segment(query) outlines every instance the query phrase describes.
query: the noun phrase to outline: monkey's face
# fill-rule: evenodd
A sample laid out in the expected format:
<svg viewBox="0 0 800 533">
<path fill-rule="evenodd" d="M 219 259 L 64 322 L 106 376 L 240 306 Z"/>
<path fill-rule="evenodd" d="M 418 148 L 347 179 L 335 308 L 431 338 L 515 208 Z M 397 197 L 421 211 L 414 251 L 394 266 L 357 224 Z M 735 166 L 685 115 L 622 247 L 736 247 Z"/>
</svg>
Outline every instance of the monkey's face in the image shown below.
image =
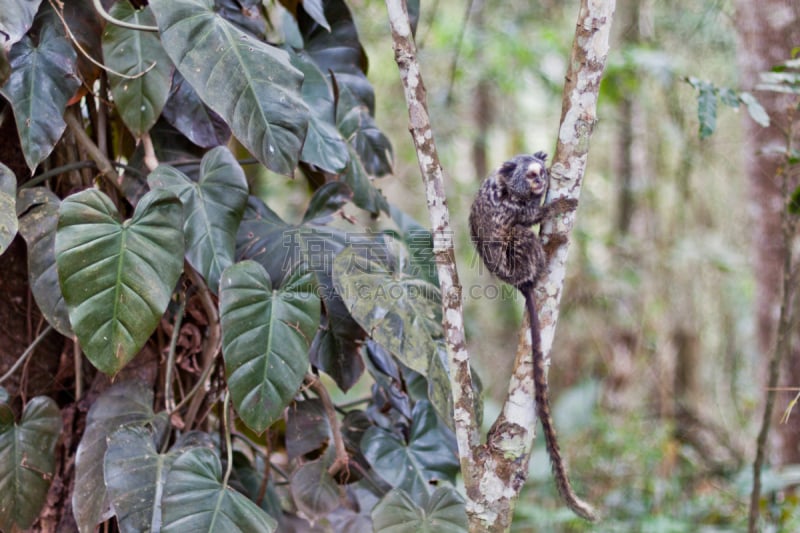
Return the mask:
<svg viewBox="0 0 800 533">
<path fill-rule="evenodd" d="M 528 199 L 535 199 L 542 196 L 546 191 L 548 183 L 548 174 L 545 165 L 546 154 L 538 152 L 532 156 L 528 155 L 517 156 L 502 165 L 498 174 L 510 193 L 518 197 Z"/>
</svg>

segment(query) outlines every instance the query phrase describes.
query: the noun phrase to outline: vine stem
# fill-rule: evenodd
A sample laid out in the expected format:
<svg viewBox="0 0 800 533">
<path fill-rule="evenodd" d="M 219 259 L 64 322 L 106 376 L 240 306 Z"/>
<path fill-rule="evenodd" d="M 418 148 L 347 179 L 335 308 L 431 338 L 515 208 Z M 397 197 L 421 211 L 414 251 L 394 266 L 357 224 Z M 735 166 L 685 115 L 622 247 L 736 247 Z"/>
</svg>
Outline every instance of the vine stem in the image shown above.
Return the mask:
<svg viewBox="0 0 800 533">
<path fill-rule="evenodd" d="M 232 430 L 230 424 L 230 391 L 226 390 L 223 402 L 223 423 L 225 435 L 226 454 L 227 462 L 225 474 L 223 480 L 223 487 L 227 487 L 233 468 L 233 463 L 232 436 L 231 438 Z"/>
<path fill-rule="evenodd" d="M 785 161 L 778 169 L 781 193 L 784 203 L 781 213 L 781 227 L 783 251 L 782 286 L 782 297 L 774 350 L 769 363 L 767 391 L 763 417 L 757 440 L 757 448 L 752 470 L 753 480 L 748 517 L 748 532 L 754 533 L 758 531 L 759 506 L 761 490 L 761 473 L 766 454 L 767 440 L 770 429 L 782 359 L 791 353 L 791 345 L 793 325 L 792 297 L 795 289 L 792 272 L 793 268 L 792 245 L 797 229 L 796 215 L 791 214 L 788 209 L 789 195 L 790 165 L 789 158 L 793 151 L 793 137 L 794 115 L 790 108 Z"/>
<path fill-rule="evenodd" d="M 114 25 L 129 29 L 151 32 L 157 32 L 159 31 L 157 26 L 148 26 L 125 22 L 112 17 L 103 7 L 101 0 L 93 0 L 93 6 L 98 14 L 105 20 Z"/>
<path fill-rule="evenodd" d="M 53 328 L 49 324 L 33 341 L 26 349 L 12 366 L 0 379 L 0 383 L 2 383 L 8 379 L 26 360 L 34 351 L 36 347 L 46 336 Z"/>
<path fill-rule="evenodd" d="M 328 474 L 333 476 L 342 470 L 348 468 L 349 462 L 349 458 L 347 454 L 341 431 L 341 425 L 335 410 L 330 396 L 318 377 L 311 374 L 307 374 L 305 379 L 311 389 L 313 389 L 322 403 L 331 426 L 331 431 L 333 435 L 335 452 L 335 459 L 328 469 Z"/>
</svg>

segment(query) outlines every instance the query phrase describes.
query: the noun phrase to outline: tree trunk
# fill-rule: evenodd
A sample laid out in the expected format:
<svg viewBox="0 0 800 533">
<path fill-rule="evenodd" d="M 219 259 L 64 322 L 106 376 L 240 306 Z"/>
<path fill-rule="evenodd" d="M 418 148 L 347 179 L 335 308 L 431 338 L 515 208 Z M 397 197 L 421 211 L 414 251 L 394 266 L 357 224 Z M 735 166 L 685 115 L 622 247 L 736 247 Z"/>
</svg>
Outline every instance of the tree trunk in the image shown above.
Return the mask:
<svg viewBox="0 0 800 533">
<path fill-rule="evenodd" d="M 781 242 L 780 213 L 783 203 L 775 173 L 783 157 L 770 149 L 785 147 L 786 110 L 794 96 L 765 92 L 754 93 L 770 115 L 772 126 L 763 128 L 747 117 L 745 119 L 745 147 L 743 155 L 750 184 L 752 199 L 750 211 L 754 220 L 755 272 L 758 290 L 757 297 L 757 325 L 758 343 L 765 367 L 775 345 L 775 331 L 781 298 L 782 263 L 785 252 Z M 739 59 L 742 89 L 753 90 L 758 82 L 758 74 L 789 58 L 793 47 L 800 45 L 800 4 L 795 0 L 738 0 L 736 21 L 739 35 Z M 777 459 L 780 464 L 800 463 L 800 423 L 778 425 Z M 795 332 L 792 355 L 783 360 L 782 385 L 797 387 L 800 382 L 800 343 Z M 778 393 L 776 411 L 780 412 L 791 399 L 791 393 Z"/>
</svg>

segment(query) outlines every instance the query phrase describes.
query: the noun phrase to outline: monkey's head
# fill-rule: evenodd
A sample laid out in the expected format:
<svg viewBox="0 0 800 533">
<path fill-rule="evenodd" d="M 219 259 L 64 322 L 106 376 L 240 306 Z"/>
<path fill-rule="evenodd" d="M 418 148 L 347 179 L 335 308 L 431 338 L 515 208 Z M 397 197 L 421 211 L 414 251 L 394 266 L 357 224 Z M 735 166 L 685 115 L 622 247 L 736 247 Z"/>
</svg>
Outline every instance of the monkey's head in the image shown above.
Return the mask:
<svg viewBox="0 0 800 533">
<path fill-rule="evenodd" d="M 532 155 L 519 155 L 504 163 L 498 171 L 499 180 L 512 195 L 526 199 L 535 200 L 541 197 L 546 191 L 548 184 L 548 173 L 546 167 L 547 154 L 543 152 L 537 152 Z"/>
</svg>

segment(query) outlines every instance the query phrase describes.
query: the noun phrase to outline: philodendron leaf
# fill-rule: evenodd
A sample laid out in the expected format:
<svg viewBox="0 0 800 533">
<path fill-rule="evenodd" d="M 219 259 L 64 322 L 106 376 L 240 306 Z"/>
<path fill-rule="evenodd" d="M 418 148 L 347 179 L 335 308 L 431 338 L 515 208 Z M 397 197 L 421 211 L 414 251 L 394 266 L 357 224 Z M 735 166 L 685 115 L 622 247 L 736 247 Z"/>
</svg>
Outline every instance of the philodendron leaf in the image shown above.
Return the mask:
<svg viewBox="0 0 800 533">
<path fill-rule="evenodd" d="M 40 17 L 39 39 L 36 43 L 27 35 L 11 48 L 9 59 L 11 70 L 11 76 L 0 89 L 0 93 L 11 105 L 26 162 L 31 171 L 48 156 L 60 138 L 66 126 L 63 116 L 68 101 L 80 84 L 76 72 L 76 52 L 63 34 L 61 23 L 52 14 Z"/>
<path fill-rule="evenodd" d="M 369 335 L 407 366 L 422 374 L 427 375 L 431 357 L 436 354 L 437 340 L 441 335 L 440 305 L 438 301 L 438 289 L 429 283 L 394 270 L 387 266 L 385 261 L 376 260 L 349 246 L 335 258 L 333 268 L 333 279 L 337 293 L 341 296 L 352 316 Z"/>
<path fill-rule="evenodd" d="M 38 306 L 45 318 L 58 332 L 67 337 L 72 337 L 73 333 L 69 322 L 68 311 L 59 284 L 55 256 L 55 238 L 60 200 L 54 193 L 45 187 L 34 187 L 19 190 L 17 208 L 19 216 L 19 232 L 26 241 L 28 253 L 29 281 L 31 291 Z"/>
<path fill-rule="evenodd" d="M 107 196 L 95 189 L 89 189 L 68 197 L 61 204 L 55 243 L 59 280 L 68 307 L 71 324 L 87 357 L 100 371 L 113 376 L 135 356 L 155 329 L 168 303 L 173 289 L 183 269 L 183 221 L 180 200 L 170 192 L 162 190 L 151 191 L 140 200 L 131 219 L 121 223 L 115 206 Z"/>
<path fill-rule="evenodd" d="M 397 533 L 467 533 L 468 525 L 464 501 L 453 487 L 446 486 L 438 488 L 430 497 L 426 495 L 417 495 L 414 501 L 405 490 L 395 489 L 385 495 L 372 511 L 373 526 L 375 531 L 391 531 Z"/>
<path fill-rule="evenodd" d="M 274 288 L 268 275 L 261 265 L 249 260 L 233 265 L 224 271 L 220 285 L 220 306 L 223 352 L 225 361 L 227 381 L 236 410 L 243 421 L 253 430 L 261 432 L 278 419 L 297 391 L 308 368 L 308 355 L 309 345 L 319 324 L 320 302 L 314 290 L 313 275 L 300 269 L 295 270 L 278 289 Z"/>
<path fill-rule="evenodd" d="M 12 45 L 20 40 L 25 35 L 32 25 L 35 15 L 42 0 L 6 0 L 2 2 L 2 9 L 0 9 L 0 47 L 8 50 Z"/>
<path fill-rule="evenodd" d="M 16 234 L 18 229 L 18 223 L 16 211 L 16 178 L 13 172 L 4 164 L 0 163 L 0 256 L 4 253 Z"/>
<path fill-rule="evenodd" d="M 297 468 L 292 474 L 290 481 L 290 487 L 294 502 L 305 516 L 313 520 L 324 516 L 333 511 L 342 504 L 342 492 L 334 479 L 327 471 L 330 462 L 319 459 L 304 464 Z"/>
<path fill-rule="evenodd" d="M 32 399 L 26 406 L 19 424 L 0 417 L 0 530 L 5 531 L 27 530 L 31 526 L 38 516 L 45 502 L 55 469 L 55 446 L 61 430 L 62 422 L 57 404 L 50 398 L 40 396 Z"/>
<path fill-rule="evenodd" d="M 305 162 L 332 173 L 337 173 L 343 170 L 349 158 L 347 144 L 341 134 L 336 128 L 334 94 L 328 81 L 311 58 L 306 54 L 301 52 L 291 54 L 292 64 L 304 74 L 304 81 L 302 87 L 302 96 L 311 111 L 308 131 L 302 151 L 301 159 Z"/>
<path fill-rule="evenodd" d="M 205 448 L 194 448 L 185 452 L 174 461 L 169 472 L 162 502 L 163 526 L 162 533 L 211 532 L 217 533 L 248 532 L 270 533 L 276 529 L 277 523 L 251 500 L 231 488 L 223 482 L 221 465 L 218 457 L 212 450 Z"/>
<path fill-rule="evenodd" d="M 215 12 L 213 0 L 152 0 L 149 4 L 155 14 L 164 47 L 177 68 L 206 104 L 226 121 L 237 138 L 255 157 L 271 170 L 291 176 L 297 164 L 306 134 L 309 111 L 299 94 L 303 75 L 290 64 L 287 52 L 266 44 L 240 29 Z"/>
<path fill-rule="evenodd" d="M 206 153 L 201 161 L 199 182 L 194 182 L 173 166 L 159 165 L 148 177 L 148 183 L 152 189 L 162 188 L 170 191 L 179 197 L 184 207 L 184 228 L 187 261 L 201 273 L 214 293 L 217 293 L 221 272 L 233 263 L 237 233 L 248 198 L 248 185 L 243 171 L 228 148 L 219 146 Z"/>
<path fill-rule="evenodd" d="M 395 488 L 402 488 L 416 498 L 418 494 L 431 493 L 430 482 L 441 480 L 453 482 L 459 466 L 453 447 L 453 438 L 451 433 L 441 427 L 429 402 L 425 401 L 417 401 L 412 413 L 412 423 L 406 443 L 397 435 L 376 426 L 369 428 L 362 438 L 361 447 L 364 455 L 378 474 Z"/>
<path fill-rule="evenodd" d="M 85 533 L 94 531 L 107 504 L 107 495 L 104 477 L 104 459 L 107 448 L 107 439 L 115 431 L 122 427 L 141 426 L 150 426 L 159 434 L 167 424 L 165 413 L 155 414 L 152 408 L 153 392 L 149 387 L 139 381 L 125 381 L 116 384 L 99 396 L 90 409 L 87 416 L 86 427 L 75 456 L 75 489 L 72 496 L 73 513 L 80 532 Z"/>
<path fill-rule="evenodd" d="M 207 434 L 196 432 L 188 433 L 166 453 L 159 453 L 156 448 L 153 430 L 140 426 L 125 426 L 114 432 L 108 437 L 103 469 L 105 482 L 112 508 L 115 512 L 120 530 L 125 533 L 136 533 L 144 531 L 156 532 L 161 530 L 162 522 L 162 509 L 161 502 L 167 475 L 175 459 L 186 450 L 198 446 L 212 447 Z"/>
<path fill-rule="evenodd" d="M 122 27 L 114 24 L 107 24 L 102 37 L 102 47 L 105 64 L 109 69 L 108 78 L 111 91 L 121 118 L 130 131 L 137 137 L 149 131 L 160 115 L 169 94 L 173 66 L 156 34 Z M 110 12 L 113 17 L 124 22 L 141 25 L 155 25 L 155 19 L 148 6 L 138 11 L 126 0 L 114 4 Z M 111 71 L 119 72 L 130 78 L 122 78 Z"/>
</svg>

